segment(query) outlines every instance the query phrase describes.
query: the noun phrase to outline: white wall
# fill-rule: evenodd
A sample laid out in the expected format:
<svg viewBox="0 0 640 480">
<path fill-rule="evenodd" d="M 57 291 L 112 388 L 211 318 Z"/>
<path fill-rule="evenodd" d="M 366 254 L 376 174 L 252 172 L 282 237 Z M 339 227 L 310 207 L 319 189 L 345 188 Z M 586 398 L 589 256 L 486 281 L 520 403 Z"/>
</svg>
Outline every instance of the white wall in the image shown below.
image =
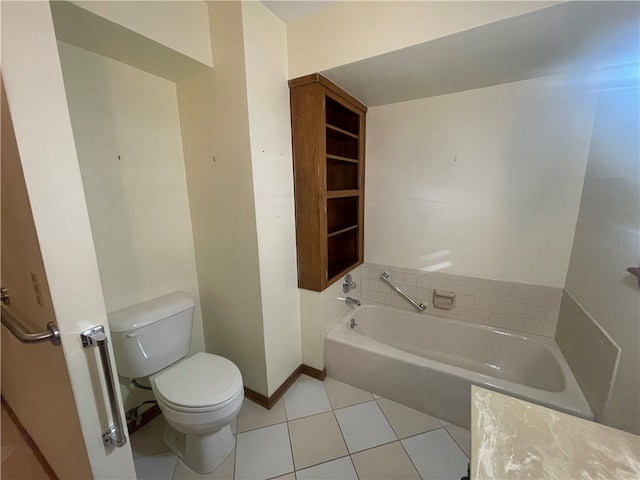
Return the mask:
<svg viewBox="0 0 640 480">
<path fill-rule="evenodd" d="M 466 1 L 456 2 L 422 1 L 341 1 L 330 7 L 315 13 L 287 22 L 288 37 L 289 79 L 305 75 L 431 40 L 510 17 L 541 9 L 561 2 L 512 1 L 504 2 L 484 2 Z"/>
<path fill-rule="evenodd" d="M 135 474 L 130 445 L 114 449 L 103 444 L 102 434 L 111 422 L 96 349 L 85 350 L 79 340 L 79 333 L 92 326 L 104 324 L 108 333 L 108 324 L 77 156 L 75 148 L 49 4 L 45 2 L 2 2 L 2 71 L 35 226 L 41 249 L 43 265 L 47 274 L 52 304 L 61 334 L 62 347 L 92 472 L 94 478 L 134 478 Z"/>
<path fill-rule="evenodd" d="M 621 356 L 610 399 L 601 417 L 602 422 L 636 434 L 640 433 L 640 308 L 637 279 L 624 271 L 627 267 L 640 265 L 640 116 L 638 108 L 640 101 L 637 55 L 636 62 L 604 72 L 602 88 L 599 95 L 594 127 L 572 253 L 565 287 L 590 315 L 612 338 L 621 349 Z M 585 350 L 582 355 L 588 356 L 593 353 Z"/>
<path fill-rule="evenodd" d="M 135 68 L 60 41 L 58 46 L 90 220 L 107 312 L 113 311 L 177 291 L 186 291 L 196 298 L 191 347 L 191 353 L 204 350 L 203 331 L 180 131 L 175 84 Z M 130 408 L 139 395 L 130 401 L 125 397 L 125 405 Z"/>
<path fill-rule="evenodd" d="M 365 225 L 365 262 L 416 268 L 431 267 L 451 273 L 489 279 L 559 287 L 564 286 L 573 237 L 595 109 L 595 93 L 576 88 L 571 79 L 555 76 L 372 108 L 368 111 Z"/>
<path fill-rule="evenodd" d="M 211 29 L 211 45 L 216 68 L 192 76 L 177 83 L 179 110 L 202 309 L 207 350 L 225 356 L 237 364 L 242 373 L 245 386 L 266 396 L 268 391 L 258 247 L 249 126 L 241 5 L 236 2 L 212 2 L 207 5 Z"/>
<path fill-rule="evenodd" d="M 287 86 L 287 40 L 285 24 L 260 2 L 244 2 L 242 8 L 248 111 L 259 262 L 266 363 L 267 369 L 268 395 L 273 394 L 277 389 L 301 363 L 300 328 L 300 311 L 297 278 L 291 135 L 289 103 L 289 90 Z"/>
</svg>

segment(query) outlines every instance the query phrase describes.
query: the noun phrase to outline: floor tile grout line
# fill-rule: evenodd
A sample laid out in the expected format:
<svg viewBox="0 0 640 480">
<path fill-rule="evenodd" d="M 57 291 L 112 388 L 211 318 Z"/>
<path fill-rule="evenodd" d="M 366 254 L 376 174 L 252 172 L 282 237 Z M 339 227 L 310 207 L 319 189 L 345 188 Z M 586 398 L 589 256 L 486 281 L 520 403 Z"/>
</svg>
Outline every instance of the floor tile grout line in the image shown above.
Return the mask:
<svg viewBox="0 0 640 480">
<path fill-rule="evenodd" d="M 384 410 L 377 401 L 381 399 L 375 399 L 378 406 L 387 420 L 396 435 L 397 438 L 400 445 L 412 464 L 419 477 L 422 479 L 422 476 L 419 471 L 413 459 L 409 453 L 406 449 L 404 443 L 401 441 L 406 438 L 410 438 L 413 436 L 406 437 L 402 439 L 400 437 L 393 426 L 391 422 L 384 411 Z M 412 436 L 421 435 L 428 432 L 422 432 Z M 437 419 L 439 424 L 439 419 Z M 441 426 L 440 428 L 445 428 Z M 434 429 L 433 431 L 438 430 Z"/>
<path fill-rule="evenodd" d="M 467 458 L 469 461 L 470 459 L 470 458 L 466 453 L 466 452 L 459 443 L 453 436 L 446 427 L 443 427 L 443 428 L 456 445 L 462 452 Z M 461 428 L 463 427 L 458 427 Z"/>
<path fill-rule="evenodd" d="M 400 440 L 399 434 L 398 433 L 395 429 L 392 423 L 384 411 L 384 410 L 380 405 L 378 401 L 378 399 L 374 399 L 375 402 L 378 407 L 382 413 L 390 427 L 391 427 L 398 441 Z"/>
<path fill-rule="evenodd" d="M 176 460 L 171 477 L 171 479 L 174 479 L 176 474 L 176 470 L 178 466 L 178 462 L 181 460 L 176 456 Z"/>
<path fill-rule="evenodd" d="M 418 468 L 418 467 L 409 453 L 401 439 L 399 442 L 405 453 L 411 462 L 414 467 L 420 478 L 421 479 L 423 478 Z"/>
<path fill-rule="evenodd" d="M 339 430 L 344 443 L 345 447 L 346 450 L 353 467 L 354 471 L 355 473 L 356 471 L 356 475 L 359 479 L 359 476 L 352 459 L 350 450 L 343 432 L 335 412 L 335 409 L 332 409 L 332 413 L 333 415 Z M 344 457 L 339 457 L 342 458 Z"/>
<path fill-rule="evenodd" d="M 233 479 L 235 480 L 236 478 L 237 467 L 238 457 L 237 452 L 238 454 L 238 437 L 240 433 L 241 432 L 238 432 L 236 427 L 235 445 L 234 448 L 234 452 L 233 473 Z"/>
<path fill-rule="evenodd" d="M 350 453 L 350 455 L 354 455 L 374 449 L 382 446 L 389 445 L 393 443 L 401 441 L 398 439 L 390 441 L 386 442 L 385 442 L 381 444 L 363 449 L 356 452 Z"/>
<path fill-rule="evenodd" d="M 419 477 L 422 479 L 422 476 L 419 471 L 412 458 L 402 442 L 403 439 L 401 439 L 398 433 L 393 426 L 392 422 L 389 419 L 383 409 L 377 401 L 381 399 L 375 399 L 376 403 L 382 412 L 386 419 L 389 424 L 396 435 L 397 441 L 407 456 L 414 467 L 415 471 L 417 472 Z M 383 397 L 380 398 L 383 399 Z M 424 433 L 426 432 L 421 432 Z"/>
<path fill-rule="evenodd" d="M 241 432 L 237 432 L 243 434 L 270 427 L 283 424 L 283 423 L 287 423 L 290 422 L 286 420 L 284 421 L 280 421 L 275 423 L 262 426 L 253 428 Z M 305 417 L 300 417 L 303 418 L 307 418 Z"/>
<path fill-rule="evenodd" d="M 308 469 L 318 467 L 318 466 L 333 462 L 334 461 L 349 457 L 352 456 L 348 453 L 332 459 L 331 459 L 319 462 L 299 469 L 295 469 L 295 472 L 299 472 Z"/>
<path fill-rule="evenodd" d="M 294 474 L 294 476 L 297 469 L 294 454 L 293 447 L 290 430 L 289 427 L 289 423 L 288 421 L 286 422 L 287 426 L 287 433 L 289 442 L 289 446 L 290 450 L 293 469 Z M 286 474 L 281 474 L 283 475 L 287 474 L 285 473 Z"/>
</svg>

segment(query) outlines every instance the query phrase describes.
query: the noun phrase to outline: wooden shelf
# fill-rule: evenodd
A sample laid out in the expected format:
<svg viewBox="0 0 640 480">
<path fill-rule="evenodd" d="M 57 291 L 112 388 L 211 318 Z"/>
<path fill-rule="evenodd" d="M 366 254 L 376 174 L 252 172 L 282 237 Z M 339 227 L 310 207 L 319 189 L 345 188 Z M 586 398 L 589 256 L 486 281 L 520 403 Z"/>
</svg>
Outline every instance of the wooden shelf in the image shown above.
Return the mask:
<svg viewBox="0 0 640 480">
<path fill-rule="evenodd" d="M 326 128 L 330 130 L 350 137 L 356 139 L 358 139 L 358 135 L 354 134 L 350 132 L 335 126 L 327 123 Z"/>
<path fill-rule="evenodd" d="M 336 155 L 327 154 L 326 157 L 329 159 L 341 161 L 345 162 L 358 163 L 358 159 L 353 158 L 349 158 Z"/>
<path fill-rule="evenodd" d="M 356 225 L 347 226 L 347 227 L 328 233 L 328 235 L 326 236 L 330 237 L 338 235 L 349 231 L 354 229 L 358 228 L 358 227 L 357 223 Z"/>
<path fill-rule="evenodd" d="M 355 197 L 360 195 L 360 190 L 352 189 L 354 190 L 345 190 L 327 191 L 326 193 L 326 197 L 327 199 L 336 198 L 351 197 Z"/>
<path fill-rule="evenodd" d="M 364 242 L 364 160 L 366 107 L 318 73 L 290 81 L 296 216 L 296 236 L 298 267 L 298 284 L 300 288 L 322 291 L 342 275 L 362 263 Z"/>
</svg>

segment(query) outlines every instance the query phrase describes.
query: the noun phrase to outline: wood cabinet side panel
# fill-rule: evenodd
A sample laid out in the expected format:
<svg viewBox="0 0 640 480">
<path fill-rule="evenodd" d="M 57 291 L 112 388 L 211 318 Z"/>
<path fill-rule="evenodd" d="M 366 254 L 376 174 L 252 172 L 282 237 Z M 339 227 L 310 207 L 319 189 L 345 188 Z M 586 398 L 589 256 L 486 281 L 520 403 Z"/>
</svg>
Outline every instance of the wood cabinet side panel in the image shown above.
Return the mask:
<svg viewBox="0 0 640 480">
<path fill-rule="evenodd" d="M 321 88 L 317 85 L 313 84 L 291 89 L 291 104 L 293 148 L 294 182 L 298 274 L 298 286 L 302 288 L 321 291 L 324 285 L 323 275 L 326 279 L 326 220 L 324 213 L 324 158 L 325 154 L 323 96 Z"/>
<path fill-rule="evenodd" d="M 365 147 L 366 143 L 365 139 L 366 127 L 366 115 L 363 111 L 360 116 L 359 150 L 359 164 L 358 176 L 359 174 L 358 184 L 360 193 L 359 200 L 359 206 L 358 221 L 359 225 L 358 234 L 358 265 L 364 263 L 364 247 L 365 197 Z"/>
</svg>

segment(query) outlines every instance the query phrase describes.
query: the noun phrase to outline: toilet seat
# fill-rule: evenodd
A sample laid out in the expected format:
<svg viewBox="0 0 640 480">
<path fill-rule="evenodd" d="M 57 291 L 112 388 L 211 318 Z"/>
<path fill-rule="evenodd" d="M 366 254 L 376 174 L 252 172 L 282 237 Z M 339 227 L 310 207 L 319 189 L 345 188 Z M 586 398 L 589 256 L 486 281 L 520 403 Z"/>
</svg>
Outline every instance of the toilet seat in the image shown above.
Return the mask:
<svg viewBox="0 0 640 480">
<path fill-rule="evenodd" d="M 223 409 L 243 392 L 242 376 L 237 366 L 227 359 L 213 354 L 199 352 L 162 372 L 153 378 L 152 382 L 156 394 L 167 407 L 182 412 L 208 412 Z"/>
</svg>

